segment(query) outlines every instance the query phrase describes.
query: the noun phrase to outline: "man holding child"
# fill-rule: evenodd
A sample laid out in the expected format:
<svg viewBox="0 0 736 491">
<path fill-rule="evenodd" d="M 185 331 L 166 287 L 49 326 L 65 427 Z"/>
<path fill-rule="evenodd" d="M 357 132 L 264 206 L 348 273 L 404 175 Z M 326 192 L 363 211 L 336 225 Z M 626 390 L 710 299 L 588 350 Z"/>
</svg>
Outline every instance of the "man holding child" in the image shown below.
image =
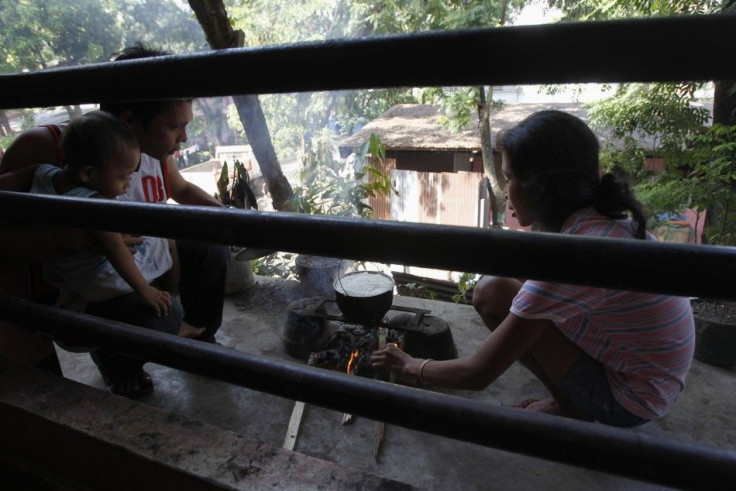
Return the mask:
<svg viewBox="0 0 736 491">
<path fill-rule="evenodd" d="M 192 120 L 192 100 L 178 100 L 102 103 L 100 109 L 114 115 L 131 127 L 141 150 L 141 166 L 132 174 L 129 191 L 118 199 L 140 202 L 166 203 L 170 198 L 181 204 L 205 206 L 223 206 L 220 202 L 200 188 L 186 181 L 179 172 L 173 156 L 187 140 L 187 126 Z M 181 262 L 180 296 L 184 311 L 184 321 L 205 331 L 198 339 L 215 343 L 215 334 L 221 323 L 226 278 L 230 259 L 229 247 L 201 242 L 178 240 L 176 244 Z M 31 165 L 51 163 L 62 167 L 64 163 L 59 147 L 60 128 L 56 127 L 37 127 L 21 133 L 7 150 L 0 164 L 0 175 Z M 95 350 L 93 358 L 108 382 L 108 388 L 114 393 L 129 397 L 136 397 L 151 391 L 153 386 L 150 377 L 142 368 L 144 361 L 105 350 Z M 146 307 L 132 293 L 109 301 L 89 304 L 88 313 L 161 331 L 169 331 L 167 324 L 181 322 L 181 312 L 173 308 L 163 317 L 141 310 Z M 12 231 L 19 241 L 39 239 L 53 240 L 42 235 L 55 233 L 56 241 L 34 257 L 21 257 L 29 261 L 43 260 L 91 246 L 84 230 L 67 230 L 62 233 L 55 231 Z M 115 60 L 125 60 L 168 54 L 137 45 L 123 51 Z M 28 338 L 28 344 L 39 352 L 46 352 L 45 360 L 52 356 L 47 347 L 34 346 L 40 342 L 35 336 L 14 331 L 13 342 L 18 342 L 18 336 Z M 3 289 L 8 293 L 24 296 L 20 281 Z M 125 236 L 126 243 L 130 248 L 142 243 L 139 237 Z M 16 349 L 0 337 L 0 351 L 8 352 Z M 9 245 L 2 250 L 7 259 L 14 253 Z"/>
</svg>

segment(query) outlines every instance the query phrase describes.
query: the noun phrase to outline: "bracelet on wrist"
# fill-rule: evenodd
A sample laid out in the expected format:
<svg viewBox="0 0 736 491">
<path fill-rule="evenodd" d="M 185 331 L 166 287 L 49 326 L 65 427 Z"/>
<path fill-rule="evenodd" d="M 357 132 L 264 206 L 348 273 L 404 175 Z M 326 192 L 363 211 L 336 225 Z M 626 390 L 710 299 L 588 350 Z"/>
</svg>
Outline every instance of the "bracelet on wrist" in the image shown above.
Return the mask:
<svg viewBox="0 0 736 491">
<path fill-rule="evenodd" d="M 418 375 L 418 380 L 422 385 L 426 385 L 426 383 L 423 378 L 423 373 L 424 369 L 429 362 L 433 361 L 433 359 L 429 358 L 423 361 L 420 367 Z"/>
</svg>

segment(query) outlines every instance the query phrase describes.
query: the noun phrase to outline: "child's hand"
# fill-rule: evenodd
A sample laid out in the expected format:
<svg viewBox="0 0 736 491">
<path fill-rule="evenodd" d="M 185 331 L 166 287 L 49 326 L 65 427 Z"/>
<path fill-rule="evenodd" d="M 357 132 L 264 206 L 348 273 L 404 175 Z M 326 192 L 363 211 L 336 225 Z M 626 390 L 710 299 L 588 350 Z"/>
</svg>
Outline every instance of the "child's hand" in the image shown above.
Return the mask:
<svg viewBox="0 0 736 491">
<path fill-rule="evenodd" d="M 144 303 L 152 308 L 158 317 L 166 315 L 171 307 L 171 297 L 168 292 L 159 290 L 156 288 L 149 285 L 138 293 Z"/>
</svg>

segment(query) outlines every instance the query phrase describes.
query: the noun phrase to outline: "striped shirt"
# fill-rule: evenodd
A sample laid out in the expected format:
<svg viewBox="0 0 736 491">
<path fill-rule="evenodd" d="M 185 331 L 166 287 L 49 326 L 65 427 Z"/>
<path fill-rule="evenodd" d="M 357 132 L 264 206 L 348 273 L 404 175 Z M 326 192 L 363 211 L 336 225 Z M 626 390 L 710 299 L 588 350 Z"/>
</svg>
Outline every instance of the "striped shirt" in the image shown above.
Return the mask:
<svg viewBox="0 0 736 491">
<path fill-rule="evenodd" d="M 564 335 L 592 357 L 601 363 L 606 373 L 613 396 L 622 406 L 635 415 L 648 419 L 660 417 L 668 411 L 685 385 L 685 378 L 692 361 L 695 340 L 694 323 L 689 300 L 685 298 L 656 294 L 615 290 L 596 287 L 561 284 L 532 280 L 527 280 L 513 302 L 511 312 L 521 318 L 551 320 Z M 600 215 L 591 208 L 585 208 L 568 217 L 561 233 L 601 237 L 632 238 L 632 219 L 616 220 Z"/>
</svg>

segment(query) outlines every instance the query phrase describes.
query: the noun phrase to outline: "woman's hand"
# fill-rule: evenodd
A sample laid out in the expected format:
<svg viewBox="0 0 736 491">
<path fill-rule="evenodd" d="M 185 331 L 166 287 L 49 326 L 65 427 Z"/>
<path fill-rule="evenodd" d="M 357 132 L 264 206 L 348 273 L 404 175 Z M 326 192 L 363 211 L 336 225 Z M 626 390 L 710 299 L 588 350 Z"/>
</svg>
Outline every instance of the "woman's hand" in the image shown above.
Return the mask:
<svg viewBox="0 0 736 491">
<path fill-rule="evenodd" d="M 378 350 L 373 352 L 370 358 L 371 367 L 390 371 L 399 374 L 417 376 L 421 364 L 421 360 L 415 359 L 397 347 L 394 343 L 387 345 L 384 349 Z"/>
<path fill-rule="evenodd" d="M 148 285 L 138 293 L 144 303 L 152 308 L 158 317 L 167 315 L 171 307 L 171 297 L 168 292 L 159 290 L 156 288 Z"/>
</svg>

